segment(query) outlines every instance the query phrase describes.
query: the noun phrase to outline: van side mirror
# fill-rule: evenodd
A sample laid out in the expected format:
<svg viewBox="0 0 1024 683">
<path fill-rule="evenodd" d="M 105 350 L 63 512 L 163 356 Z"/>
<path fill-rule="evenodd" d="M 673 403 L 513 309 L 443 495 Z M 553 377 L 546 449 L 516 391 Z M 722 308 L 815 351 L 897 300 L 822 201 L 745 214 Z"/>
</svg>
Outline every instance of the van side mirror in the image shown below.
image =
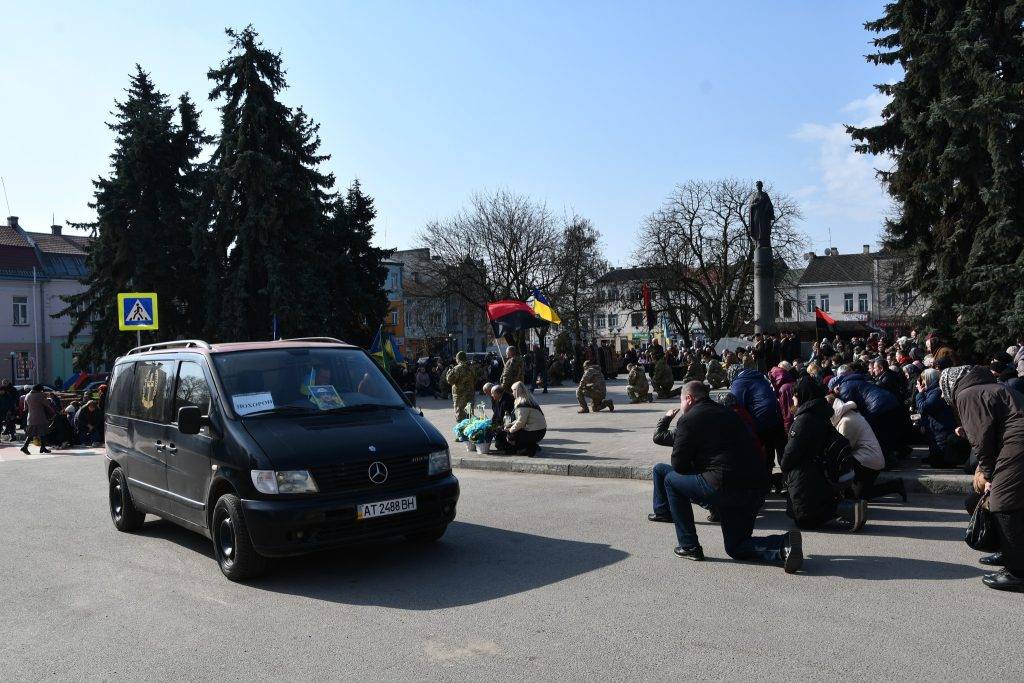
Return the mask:
<svg viewBox="0 0 1024 683">
<path fill-rule="evenodd" d="M 188 435 L 197 435 L 206 422 L 199 407 L 195 406 L 185 406 L 178 409 L 177 417 L 178 429 L 181 434 Z"/>
<path fill-rule="evenodd" d="M 411 406 L 416 407 L 417 403 L 416 401 L 417 397 L 415 391 L 405 391 L 403 393 L 407 401 Z"/>
</svg>

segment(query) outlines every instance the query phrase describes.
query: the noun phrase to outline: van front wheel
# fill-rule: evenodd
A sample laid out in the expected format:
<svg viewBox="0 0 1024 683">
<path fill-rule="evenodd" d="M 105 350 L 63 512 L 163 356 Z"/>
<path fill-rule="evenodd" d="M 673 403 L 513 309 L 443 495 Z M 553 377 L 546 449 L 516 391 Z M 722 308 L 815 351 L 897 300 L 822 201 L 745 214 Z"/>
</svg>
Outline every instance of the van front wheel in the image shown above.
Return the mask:
<svg viewBox="0 0 1024 683">
<path fill-rule="evenodd" d="M 118 530 L 124 532 L 136 531 L 142 527 L 145 519 L 145 514 L 137 510 L 133 503 L 122 468 L 118 466 L 114 468 L 110 475 L 108 488 L 110 513 L 113 523 Z"/>
<path fill-rule="evenodd" d="M 232 581 L 239 581 L 256 577 L 266 569 L 266 558 L 260 555 L 254 548 L 245 521 L 240 499 L 234 494 L 224 494 L 216 502 L 211 520 L 211 533 L 216 558 L 223 574 Z"/>
</svg>

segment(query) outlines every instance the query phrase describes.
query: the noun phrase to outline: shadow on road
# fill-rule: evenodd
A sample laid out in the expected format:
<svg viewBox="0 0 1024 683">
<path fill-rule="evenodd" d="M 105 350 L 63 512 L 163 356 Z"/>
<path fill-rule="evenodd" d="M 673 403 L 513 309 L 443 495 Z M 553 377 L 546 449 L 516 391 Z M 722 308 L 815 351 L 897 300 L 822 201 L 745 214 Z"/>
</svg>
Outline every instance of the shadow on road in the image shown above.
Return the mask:
<svg viewBox="0 0 1024 683">
<path fill-rule="evenodd" d="M 557 432 L 561 432 L 576 433 L 580 432 L 587 433 L 613 433 L 634 432 L 634 430 L 610 427 L 601 427 L 594 426 L 590 427 L 568 428 L 560 427 L 548 428 L 548 433 Z"/>
<path fill-rule="evenodd" d="M 442 541 L 432 545 L 416 546 L 399 541 L 362 546 L 304 557 L 279 559 L 272 563 L 270 575 L 251 584 L 260 589 L 346 604 L 379 606 L 413 610 L 432 610 L 479 603 L 543 587 L 611 565 L 628 557 L 628 553 L 602 544 L 552 538 L 469 523 L 453 522 Z"/>
<path fill-rule="evenodd" d="M 818 576 L 833 576 L 850 579 L 873 580 L 871 581 L 912 579 L 919 580 L 954 580 L 978 577 L 987 572 L 982 568 L 959 563 L 884 556 L 854 556 L 809 554 L 804 567 L 807 574 Z"/>
<path fill-rule="evenodd" d="M 170 541 L 190 550 L 204 555 L 212 559 L 214 558 L 213 549 L 210 540 L 202 535 L 162 519 L 149 516 L 142 528 L 134 533 L 134 535 Z"/>
</svg>

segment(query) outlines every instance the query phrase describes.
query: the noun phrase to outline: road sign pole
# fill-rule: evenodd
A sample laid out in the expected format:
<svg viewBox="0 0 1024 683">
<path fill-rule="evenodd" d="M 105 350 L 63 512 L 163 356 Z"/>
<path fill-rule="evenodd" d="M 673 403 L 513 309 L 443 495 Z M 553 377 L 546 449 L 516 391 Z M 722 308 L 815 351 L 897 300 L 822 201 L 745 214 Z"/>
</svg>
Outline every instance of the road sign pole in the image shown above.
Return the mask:
<svg viewBox="0 0 1024 683">
<path fill-rule="evenodd" d="M 142 345 L 141 344 L 141 331 L 136 330 L 137 340 L 137 347 Z"/>
</svg>

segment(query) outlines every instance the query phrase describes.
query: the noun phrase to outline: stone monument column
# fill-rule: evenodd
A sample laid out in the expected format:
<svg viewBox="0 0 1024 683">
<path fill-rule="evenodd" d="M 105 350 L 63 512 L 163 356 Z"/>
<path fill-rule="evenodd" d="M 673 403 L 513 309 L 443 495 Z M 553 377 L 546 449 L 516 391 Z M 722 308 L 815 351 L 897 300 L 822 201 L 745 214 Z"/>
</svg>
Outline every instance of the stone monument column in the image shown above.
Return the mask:
<svg viewBox="0 0 1024 683">
<path fill-rule="evenodd" d="M 763 183 L 759 180 L 756 184 L 756 189 L 751 198 L 749 212 L 749 231 L 751 239 L 755 243 L 754 264 L 754 327 L 755 333 L 771 334 L 775 333 L 774 276 L 774 266 L 770 235 L 775 216 L 773 206 L 767 193 L 763 191 Z"/>
</svg>

